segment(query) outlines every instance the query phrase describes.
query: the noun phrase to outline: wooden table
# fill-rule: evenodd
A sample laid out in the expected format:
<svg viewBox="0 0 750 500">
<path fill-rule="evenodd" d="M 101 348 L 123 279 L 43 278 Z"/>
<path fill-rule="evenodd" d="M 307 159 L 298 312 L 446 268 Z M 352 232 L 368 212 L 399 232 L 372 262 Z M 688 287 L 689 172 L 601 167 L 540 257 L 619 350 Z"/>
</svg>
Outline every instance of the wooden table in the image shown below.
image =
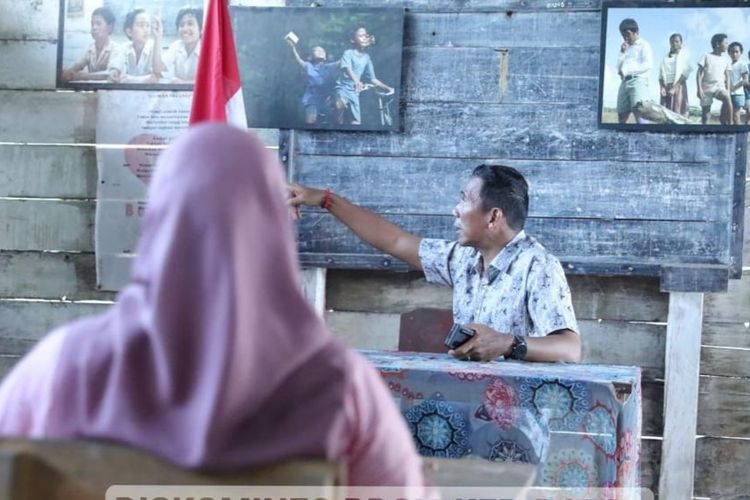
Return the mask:
<svg viewBox="0 0 750 500">
<path fill-rule="evenodd" d="M 485 363 L 461 361 L 444 354 L 376 351 L 361 351 L 380 372 L 398 404 L 411 430 L 420 454 L 431 457 L 458 458 L 474 455 L 492 461 L 507 461 L 537 464 L 536 485 L 555 487 L 633 488 L 640 485 L 639 460 L 641 425 L 640 369 L 636 367 L 572 364 L 527 363 L 512 361 L 496 361 Z"/>
</svg>

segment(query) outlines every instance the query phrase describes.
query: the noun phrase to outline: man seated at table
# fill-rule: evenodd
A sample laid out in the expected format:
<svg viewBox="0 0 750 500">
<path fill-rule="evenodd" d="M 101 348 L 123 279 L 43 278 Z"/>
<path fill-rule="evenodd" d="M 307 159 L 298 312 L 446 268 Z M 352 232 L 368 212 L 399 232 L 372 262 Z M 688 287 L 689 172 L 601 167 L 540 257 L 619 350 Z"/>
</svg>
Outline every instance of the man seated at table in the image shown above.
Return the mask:
<svg viewBox="0 0 750 500">
<path fill-rule="evenodd" d="M 569 289 L 562 267 L 557 259 L 538 242 L 523 230 L 528 211 L 528 185 L 523 176 L 511 167 L 496 165 L 479 165 L 461 190 L 458 203 L 453 210 L 458 241 L 421 238 L 405 231 L 372 212 L 326 190 L 319 190 L 295 184 L 288 185 L 289 202 L 298 217 L 301 205 L 319 206 L 328 210 L 365 242 L 423 271 L 428 281 L 453 287 L 453 320 L 475 331 L 475 335 L 463 345 L 449 352 L 458 358 L 485 361 L 501 357 L 534 361 L 580 361 L 581 344 Z"/>
</svg>

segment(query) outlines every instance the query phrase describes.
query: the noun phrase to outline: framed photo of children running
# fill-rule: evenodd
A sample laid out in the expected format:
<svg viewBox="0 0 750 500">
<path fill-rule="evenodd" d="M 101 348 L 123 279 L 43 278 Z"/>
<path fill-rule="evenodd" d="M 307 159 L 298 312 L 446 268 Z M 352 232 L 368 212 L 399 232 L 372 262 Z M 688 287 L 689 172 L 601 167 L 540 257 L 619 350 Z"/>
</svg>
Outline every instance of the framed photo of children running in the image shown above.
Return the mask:
<svg viewBox="0 0 750 500">
<path fill-rule="evenodd" d="M 602 31 L 599 100 L 599 126 L 605 128 L 650 131 L 738 132 L 750 129 L 750 84 L 748 50 L 750 46 L 750 6 L 742 7 L 736 3 L 717 2 L 694 4 L 608 2 L 602 5 Z"/>
<path fill-rule="evenodd" d="M 249 127 L 263 128 L 390 131 L 399 129 L 399 98 L 403 37 L 404 10 L 396 8 L 328 8 L 238 7 L 231 9 L 244 100 Z"/>
<path fill-rule="evenodd" d="M 152 0 L 138 4 L 131 0 L 60 0 L 59 37 L 57 64 L 57 88 L 90 89 L 105 88 L 190 90 L 194 81 L 200 51 L 203 19 L 203 0 Z"/>
</svg>

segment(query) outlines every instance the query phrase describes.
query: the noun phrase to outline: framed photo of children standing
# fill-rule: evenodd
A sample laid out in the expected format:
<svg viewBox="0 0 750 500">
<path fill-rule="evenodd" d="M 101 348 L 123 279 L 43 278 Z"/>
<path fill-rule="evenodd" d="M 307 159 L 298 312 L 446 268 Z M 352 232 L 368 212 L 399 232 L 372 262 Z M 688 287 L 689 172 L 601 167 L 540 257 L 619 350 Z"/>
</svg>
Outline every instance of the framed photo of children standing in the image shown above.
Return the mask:
<svg viewBox="0 0 750 500">
<path fill-rule="evenodd" d="M 739 8 L 737 2 L 716 2 L 696 4 L 658 4 L 615 2 L 604 3 L 602 7 L 602 29 L 599 106 L 599 126 L 605 128 L 650 131 L 668 131 L 733 132 L 750 130 L 750 53 L 750 6 Z"/>
<path fill-rule="evenodd" d="M 152 0 L 142 3 L 142 8 L 135 6 L 133 0 L 60 0 L 59 35 L 57 66 L 57 87 L 79 89 L 163 89 L 190 90 L 195 79 L 202 38 L 203 0 Z"/>
<path fill-rule="evenodd" d="M 267 8 L 238 6 L 231 9 L 243 94 L 249 127 L 259 128 L 360 130 L 379 131 L 398 130 L 404 12 L 401 8 Z"/>
</svg>

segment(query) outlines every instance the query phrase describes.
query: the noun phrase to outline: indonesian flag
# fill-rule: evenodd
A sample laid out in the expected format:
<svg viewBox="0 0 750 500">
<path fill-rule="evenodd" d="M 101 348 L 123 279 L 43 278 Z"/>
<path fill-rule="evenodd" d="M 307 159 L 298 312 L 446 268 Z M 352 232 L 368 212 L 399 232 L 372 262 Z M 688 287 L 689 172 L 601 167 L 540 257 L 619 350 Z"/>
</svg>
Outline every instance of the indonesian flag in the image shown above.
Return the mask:
<svg viewBox="0 0 750 500">
<path fill-rule="evenodd" d="M 247 128 L 247 124 L 236 53 L 227 0 L 206 0 L 204 12 L 204 21 L 201 51 L 197 69 L 189 123 L 192 125 L 204 121 L 222 121 L 241 128 Z"/>
</svg>

